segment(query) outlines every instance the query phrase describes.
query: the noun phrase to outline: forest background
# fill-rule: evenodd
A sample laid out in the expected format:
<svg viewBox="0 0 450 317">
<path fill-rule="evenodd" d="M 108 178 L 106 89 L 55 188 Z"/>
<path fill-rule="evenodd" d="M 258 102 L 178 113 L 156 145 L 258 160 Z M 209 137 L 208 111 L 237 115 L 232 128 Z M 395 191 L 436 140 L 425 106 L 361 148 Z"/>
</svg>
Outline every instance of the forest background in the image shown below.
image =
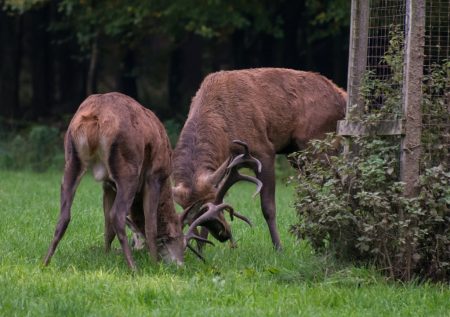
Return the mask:
<svg viewBox="0 0 450 317">
<path fill-rule="evenodd" d="M 171 135 L 175 135 L 182 126 L 189 108 L 190 101 L 205 75 L 213 71 L 261 67 L 284 67 L 318 72 L 328 77 L 344 88 L 346 84 L 348 51 L 350 1 L 344 0 L 144 0 L 59 0 L 0 0 L 0 94 L 0 132 L 20 130 L 36 124 L 45 124 L 63 131 L 82 100 L 90 94 L 117 91 L 130 95 L 155 112 L 165 125 Z"/>
</svg>

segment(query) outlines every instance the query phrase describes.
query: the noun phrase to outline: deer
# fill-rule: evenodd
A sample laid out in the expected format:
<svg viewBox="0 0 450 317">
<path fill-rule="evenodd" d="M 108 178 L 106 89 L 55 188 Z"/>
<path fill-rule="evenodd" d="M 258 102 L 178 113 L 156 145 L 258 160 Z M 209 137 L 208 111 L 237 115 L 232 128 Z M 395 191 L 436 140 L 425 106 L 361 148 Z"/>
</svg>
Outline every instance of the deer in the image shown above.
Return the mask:
<svg viewBox="0 0 450 317">
<path fill-rule="evenodd" d="M 181 265 L 184 259 L 185 241 L 179 217 L 175 210 L 170 181 L 171 169 L 171 146 L 164 127 L 154 113 L 141 105 L 134 99 L 118 92 L 91 95 L 82 102 L 69 124 L 64 141 L 65 162 L 64 173 L 61 186 L 60 205 L 60 213 L 53 239 L 44 260 L 44 266 L 48 265 L 69 224 L 71 217 L 71 208 L 77 187 L 82 177 L 88 169 L 92 169 L 94 179 L 103 184 L 104 240 L 106 253 L 110 251 L 112 242 L 117 235 L 128 267 L 135 271 L 136 266 L 132 256 L 126 233 L 126 223 L 136 233 L 145 238 L 145 242 L 152 259 L 156 261 L 161 259 Z"/>
<path fill-rule="evenodd" d="M 262 212 L 268 227 L 274 248 L 278 250 L 282 249 L 276 222 L 275 187 L 275 170 L 274 166 L 276 154 L 288 154 L 305 148 L 310 140 L 323 138 L 326 133 L 335 131 L 338 120 L 344 118 L 348 94 L 327 78 L 317 73 L 279 68 L 256 68 L 240 70 L 222 71 L 209 74 L 203 81 L 191 102 L 189 112 L 174 151 L 173 163 L 173 193 L 175 201 L 184 209 L 181 218 L 183 224 L 191 224 L 189 231 L 195 232 L 192 226 L 201 226 L 200 237 L 206 239 L 208 232 L 215 238 L 222 242 L 229 240 L 234 244 L 230 226 L 223 216 L 223 198 L 227 190 L 240 179 L 257 184 Z M 240 174 L 238 170 L 242 167 L 248 167 L 255 173 L 255 177 Z M 224 179 L 224 174 L 233 176 Z M 241 220 L 249 220 L 240 215 Z"/>
</svg>

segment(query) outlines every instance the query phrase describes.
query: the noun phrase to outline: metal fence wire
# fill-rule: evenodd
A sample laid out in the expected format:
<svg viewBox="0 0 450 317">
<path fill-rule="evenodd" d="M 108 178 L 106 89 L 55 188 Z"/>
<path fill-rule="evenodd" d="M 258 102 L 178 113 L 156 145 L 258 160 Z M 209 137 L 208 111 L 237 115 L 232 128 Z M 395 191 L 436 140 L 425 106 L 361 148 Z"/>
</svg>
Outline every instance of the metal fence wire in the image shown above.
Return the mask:
<svg viewBox="0 0 450 317">
<path fill-rule="evenodd" d="M 401 106 L 399 103 L 401 99 L 401 91 L 403 76 L 404 57 L 402 53 L 404 48 L 404 44 L 406 9 L 405 10 L 406 0 L 369 0 L 369 15 L 366 65 L 365 90 L 361 92 L 365 103 L 365 107 L 364 112 L 366 115 L 383 107 L 385 113 L 399 114 L 401 111 Z M 374 84 L 367 85 L 369 82 Z M 389 107 L 388 112 L 386 107 Z"/>
<path fill-rule="evenodd" d="M 446 169 L 450 167 L 450 0 L 352 0 L 352 22 L 348 85 L 349 99 L 346 120 L 341 121 L 338 126 L 338 132 L 344 136 L 353 136 L 367 133 L 367 126 L 356 123 L 355 118 L 375 118 L 380 124 L 376 133 L 383 135 L 402 135 L 401 148 L 401 180 L 406 179 L 413 186 L 424 169 L 441 165 Z M 411 151 L 417 153 L 410 156 Z"/>
<path fill-rule="evenodd" d="M 422 119 L 422 168 L 443 164 L 450 167 L 450 51 L 450 0 L 426 0 L 424 63 L 423 94 Z"/>
</svg>

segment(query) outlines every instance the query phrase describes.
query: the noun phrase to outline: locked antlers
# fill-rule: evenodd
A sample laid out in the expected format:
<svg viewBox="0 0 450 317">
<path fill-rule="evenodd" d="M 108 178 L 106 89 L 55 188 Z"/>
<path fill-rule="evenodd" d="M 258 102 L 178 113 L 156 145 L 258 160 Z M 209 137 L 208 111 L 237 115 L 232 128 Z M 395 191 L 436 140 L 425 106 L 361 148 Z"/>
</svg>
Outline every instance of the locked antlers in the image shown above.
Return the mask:
<svg viewBox="0 0 450 317">
<path fill-rule="evenodd" d="M 229 188 L 238 181 L 243 180 L 251 182 L 257 184 L 257 189 L 253 196 L 254 197 L 259 193 L 263 185 L 261 181 L 256 178 L 251 176 L 245 175 L 239 173 L 238 169 L 244 167 L 250 167 L 256 174 L 256 172 L 260 173 L 262 168 L 261 162 L 250 154 L 246 143 L 239 140 L 234 140 L 233 143 L 238 144 L 244 147 L 244 153 L 238 155 L 234 158 L 231 161 L 228 165 L 223 179 L 217 195 L 215 200 L 215 204 L 220 204 Z M 215 185 L 218 186 L 219 184 Z"/>
<path fill-rule="evenodd" d="M 253 195 L 254 198 L 260 191 L 263 185 L 261 181 L 254 177 L 239 173 L 239 168 L 246 167 L 250 168 L 256 172 L 260 173 L 262 167 L 261 162 L 250 154 L 246 143 L 239 140 L 234 140 L 233 143 L 240 145 L 244 148 L 244 153 L 240 154 L 233 158 L 227 166 L 221 178 L 215 186 L 218 187 L 217 193 L 214 202 L 207 203 L 201 206 L 199 214 L 202 214 L 196 220 L 192 222 L 185 236 L 185 240 L 186 246 L 194 252 L 200 259 L 204 260 L 200 253 L 191 246 L 189 244 L 189 240 L 194 239 L 206 243 L 214 245 L 212 242 L 196 234 L 196 228 L 201 225 L 209 221 L 213 221 L 218 218 L 220 213 L 226 210 L 229 214 L 232 221 L 235 217 L 244 221 L 250 226 L 252 225 L 249 219 L 235 211 L 233 207 L 223 202 L 223 199 L 227 191 L 236 183 L 241 180 L 251 182 L 257 185 L 256 191 Z"/>
</svg>

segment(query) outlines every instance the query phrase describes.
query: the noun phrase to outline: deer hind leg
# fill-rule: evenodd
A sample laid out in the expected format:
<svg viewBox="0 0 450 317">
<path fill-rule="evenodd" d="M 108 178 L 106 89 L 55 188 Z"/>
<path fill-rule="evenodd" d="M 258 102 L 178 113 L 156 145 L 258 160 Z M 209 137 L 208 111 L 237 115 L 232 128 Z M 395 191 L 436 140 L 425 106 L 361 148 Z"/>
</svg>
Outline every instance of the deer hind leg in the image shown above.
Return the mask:
<svg viewBox="0 0 450 317">
<path fill-rule="evenodd" d="M 114 184 L 105 181 L 103 184 L 103 207 L 105 223 L 104 237 L 105 245 L 105 252 L 109 252 L 111 248 L 111 244 L 115 237 L 116 236 L 112 222 L 111 211 L 116 195 Z"/>
<path fill-rule="evenodd" d="M 143 202 L 143 206 L 145 222 L 145 233 L 147 245 L 151 256 L 154 261 L 158 261 L 159 259 L 158 251 L 156 242 L 157 236 L 158 207 L 159 205 L 161 185 L 158 177 L 154 176 L 148 176 L 145 181 L 144 188 Z"/>
<path fill-rule="evenodd" d="M 117 236 L 122 248 L 126 260 L 129 267 L 134 270 L 136 267 L 131 254 L 131 249 L 128 243 L 126 232 L 126 217 L 132 205 L 138 186 L 138 174 L 133 175 L 122 178 L 118 178 L 116 181 L 116 187 L 117 191 L 115 199 L 110 212 L 110 218 L 114 231 Z"/>
<path fill-rule="evenodd" d="M 260 196 L 261 198 L 261 206 L 264 217 L 268 226 L 274 248 L 281 251 L 282 247 L 277 228 L 276 221 L 275 191 L 275 174 L 274 167 L 275 155 L 271 155 L 264 158 L 260 159 L 263 167 L 261 173 L 256 174 L 257 178 L 264 184 L 261 190 Z"/>
<path fill-rule="evenodd" d="M 68 146 L 72 146 L 71 153 L 66 155 L 66 162 L 63 179 L 61 186 L 60 209 L 60 214 L 54 235 L 54 237 L 50 245 L 44 261 L 44 266 L 48 265 L 55 251 L 58 244 L 62 238 L 69 224 L 71 217 L 71 208 L 76 190 L 81 178 L 85 171 L 72 143 Z M 68 159 L 67 156 L 71 156 Z"/>
</svg>

